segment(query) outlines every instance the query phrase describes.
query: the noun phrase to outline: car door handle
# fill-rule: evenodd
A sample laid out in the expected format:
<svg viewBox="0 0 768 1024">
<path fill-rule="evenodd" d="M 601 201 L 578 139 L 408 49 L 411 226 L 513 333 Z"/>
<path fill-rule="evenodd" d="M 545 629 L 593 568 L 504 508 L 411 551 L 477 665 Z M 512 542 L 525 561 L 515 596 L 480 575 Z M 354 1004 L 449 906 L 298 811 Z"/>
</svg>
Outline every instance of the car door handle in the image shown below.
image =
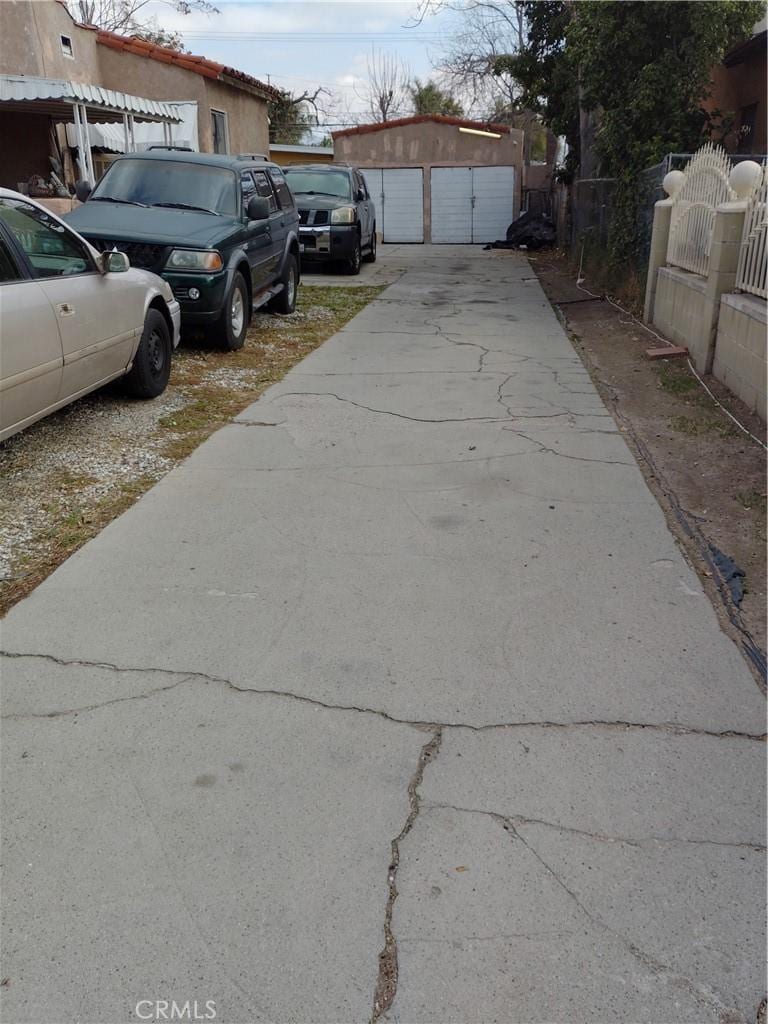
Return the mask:
<svg viewBox="0 0 768 1024">
<path fill-rule="evenodd" d="M 71 316 L 75 314 L 75 308 L 70 304 L 65 302 L 57 305 L 57 311 L 60 317 L 64 317 Z"/>
</svg>

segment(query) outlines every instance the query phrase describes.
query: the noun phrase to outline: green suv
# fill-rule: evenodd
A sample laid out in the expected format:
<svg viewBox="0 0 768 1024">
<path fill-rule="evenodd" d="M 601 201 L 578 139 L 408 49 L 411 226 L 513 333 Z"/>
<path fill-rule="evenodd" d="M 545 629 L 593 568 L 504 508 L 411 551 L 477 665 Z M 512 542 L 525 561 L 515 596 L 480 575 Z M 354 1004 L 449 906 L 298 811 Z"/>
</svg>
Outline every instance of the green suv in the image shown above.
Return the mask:
<svg viewBox="0 0 768 1024">
<path fill-rule="evenodd" d="M 76 191 L 83 204 L 65 219 L 99 251 L 117 249 L 127 254 L 131 264 L 162 276 L 170 285 L 181 307 L 182 329 L 204 328 L 224 349 L 235 350 L 243 345 L 252 311 L 266 304 L 277 313 L 291 313 L 295 308 L 300 269 L 297 208 L 282 171 L 260 155 L 226 156 L 158 148 L 117 157 L 92 191 L 82 182 Z"/>
</svg>

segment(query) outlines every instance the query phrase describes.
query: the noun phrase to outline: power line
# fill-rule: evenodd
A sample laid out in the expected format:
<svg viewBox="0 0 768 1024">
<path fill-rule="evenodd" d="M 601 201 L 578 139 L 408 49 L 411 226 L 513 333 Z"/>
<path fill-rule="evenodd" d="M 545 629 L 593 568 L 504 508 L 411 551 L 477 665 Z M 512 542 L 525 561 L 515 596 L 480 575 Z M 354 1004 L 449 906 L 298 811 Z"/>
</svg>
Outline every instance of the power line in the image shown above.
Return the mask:
<svg viewBox="0 0 768 1024">
<path fill-rule="evenodd" d="M 280 32 L 232 32 L 212 30 L 208 31 L 185 31 L 182 26 L 181 32 L 185 39 L 214 39 L 218 41 L 235 42 L 260 41 L 264 42 L 309 41 L 313 42 L 334 40 L 339 41 L 378 41 L 414 44 L 440 40 L 443 36 L 439 34 L 413 36 L 401 33 L 376 33 L 294 32 L 290 31 Z"/>
</svg>

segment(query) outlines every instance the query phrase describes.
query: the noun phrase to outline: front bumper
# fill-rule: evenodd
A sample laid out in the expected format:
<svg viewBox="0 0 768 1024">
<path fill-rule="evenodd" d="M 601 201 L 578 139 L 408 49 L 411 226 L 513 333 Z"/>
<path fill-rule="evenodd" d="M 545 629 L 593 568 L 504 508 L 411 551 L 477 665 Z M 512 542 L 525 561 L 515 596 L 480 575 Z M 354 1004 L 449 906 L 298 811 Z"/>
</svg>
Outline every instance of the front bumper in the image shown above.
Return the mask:
<svg viewBox="0 0 768 1024">
<path fill-rule="evenodd" d="M 163 272 L 161 276 L 168 282 L 180 307 L 182 323 L 186 325 L 209 323 L 219 317 L 225 300 L 227 285 L 227 271 L 223 270 L 214 274 L 181 273 Z M 196 289 L 199 294 L 197 300 L 190 297 L 190 289 Z"/>
<path fill-rule="evenodd" d="M 301 225 L 299 229 L 299 241 L 301 254 L 304 260 L 332 260 L 348 258 L 352 256 L 359 234 L 357 225 L 337 225 L 305 226 Z"/>
</svg>

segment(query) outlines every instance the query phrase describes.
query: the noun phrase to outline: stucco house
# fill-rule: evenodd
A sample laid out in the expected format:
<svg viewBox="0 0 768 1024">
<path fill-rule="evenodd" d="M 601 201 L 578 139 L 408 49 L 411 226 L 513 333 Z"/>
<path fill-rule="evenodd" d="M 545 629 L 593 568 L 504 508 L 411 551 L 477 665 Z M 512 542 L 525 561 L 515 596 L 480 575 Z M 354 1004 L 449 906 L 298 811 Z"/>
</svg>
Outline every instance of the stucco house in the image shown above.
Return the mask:
<svg viewBox="0 0 768 1024">
<path fill-rule="evenodd" d="M 77 23 L 60 0 L 6 0 L 0 6 L 0 185 L 14 187 L 36 173 L 47 179 L 51 171 L 50 158 L 58 140 L 60 154 L 67 138 L 51 126 L 67 123 L 75 125 L 75 144 L 90 137 L 90 145 L 104 143 L 113 151 L 141 148 L 136 139 L 138 124 L 165 125 L 155 142 L 174 142 L 174 128 L 191 119 L 184 133 L 184 141 L 205 152 L 268 152 L 269 140 L 267 104 L 278 93 L 272 87 L 245 73 L 210 60 Z M 95 167 L 90 155 L 73 173 L 92 175 Z M 89 129 L 98 123 L 112 125 L 95 133 Z"/>
<path fill-rule="evenodd" d="M 724 140 L 727 150 L 738 153 L 766 155 L 768 143 L 766 132 L 768 113 L 766 107 L 766 90 L 768 35 L 765 19 L 754 27 L 751 37 L 729 50 L 712 74 L 712 92 L 704 105 L 709 109 L 724 112 L 733 118 L 733 128 Z"/>
<path fill-rule="evenodd" d="M 502 239 L 509 224 L 520 211 L 524 131 L 504 125 L 472 121 L 444 115 L 430 114 L 359 126 L 332 133 L 335 161 L 353 164 L 361 169 L 377 208 L 377 229 L 386 242 L 478 243 Z"/>
</svg>

